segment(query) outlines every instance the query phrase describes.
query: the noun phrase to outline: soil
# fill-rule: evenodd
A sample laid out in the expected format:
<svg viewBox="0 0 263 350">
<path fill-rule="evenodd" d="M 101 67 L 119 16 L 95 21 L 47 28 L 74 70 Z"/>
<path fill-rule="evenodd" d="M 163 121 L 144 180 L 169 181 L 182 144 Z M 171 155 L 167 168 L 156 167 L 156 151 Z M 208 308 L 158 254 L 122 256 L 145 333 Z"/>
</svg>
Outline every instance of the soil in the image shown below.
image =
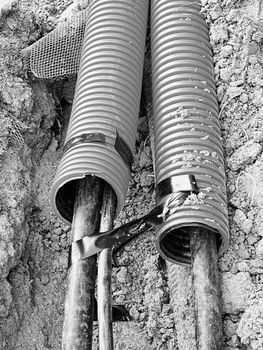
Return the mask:
<svg viewBox="0 0 263 350">
<path fill-rule="evenodd" d="M 58 350 L 61 346 L 65 291 L 69 245 L 69 228 L 55 217 L 49 204 L 48 195 L 62 152 L 65 126 L 70 114 L 75 78 L 51 82 L 37 79 L 25 72 L 20 50 L 35 42 L 53 29 L 60 20 L 86 7 L 85 1 L 55 0 L 2 0 L 0 7 L 0 228 L 0 350 Z M 224 328 L 224 350 L 258 350 L 263 348 L 263 158 L 263 13 L 261 0 L 203 0 L 203 11 L 210 29 L 210 38 L 214 55 L 215 73 L 220 111 L 220 118 L 226 167 L 230 230 L 230 248 L 219 260 L 219 267 Z M 113 304 L 124 304 L 132 317 L 132 321 L 114 323 L 115 350 L 169 350 L 174 349 L 195 350 L 193 312 L 190 269 L 178 266 L 175 272 L 176 292 L 172 299 L 169 291 L 168 270 L 164 261 L 159 257 L 154 244 L 155 234 L 153 230 L 143 234 L 123 248 L 114 258 L 113 273 Z M 116 224 L 124 223 L 147 213 L 154 205 L 154 173 L 146 120 L 152 110 L 148 104 L 141 112 L 130 185 L 124 210 L 118 218 Z M 97 326 L 94 322 L 94 349 L 97 349 Z"/>
</svg>

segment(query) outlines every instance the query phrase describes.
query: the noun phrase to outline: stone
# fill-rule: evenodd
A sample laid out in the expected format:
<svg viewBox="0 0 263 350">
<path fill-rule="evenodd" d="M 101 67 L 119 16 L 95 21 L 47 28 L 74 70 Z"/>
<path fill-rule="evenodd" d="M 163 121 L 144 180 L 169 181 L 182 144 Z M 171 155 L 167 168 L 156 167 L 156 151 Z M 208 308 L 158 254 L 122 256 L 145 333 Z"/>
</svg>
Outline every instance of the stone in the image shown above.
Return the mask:
<svg viewBox="0 0 263 350">
<path fill-rule="evenodd" d="M 226 41 L 228 39 L 228 35 L 227 26 L 224 24 L 218 24 L 211 26 L 210 30 L 211 32 L 210 36 L 212 43 L 217 43 Z"/>
<path fill-rule="evenodd" d="M 242 210 L 238 209 L 235 212 L 235 214 L 233 218 L 233 221 L 240 227 L 245 220 L 246 220 L 246 216 L 244 212 Z"/>
<path fill-rule="evenodd" d="M 236 314 L 245 310 L 248 302 L 250 293 L 253 291 L 254 287 L 249 272 L 241 272 L 234 274 L 227 272 L 222 275 L 222 282 L 221 284 L 222 292 L 223 312 L 231 314 Z"/>
<path fill-rule="evenodd" d="M 235 333 L 231 338 L 230 342 L 228 343 L 230 343 L 232 347 L 238 347 L 240 344 L 238 337 Z"/>
<path fill-rule="evenodd" d="M 236 328 L 237 328 L 236 324 L 229 319 L 228 319 L 224 321 L 224 333 L 226 337 L 231 338 L 236 332 Z"/>
<path fill-rule="evenodd" d="M 230 169 L 234 171 L 238 171 L 238 170 L 243 168 L 246 165 L 252 164 L 256 159 L 258 155 L 262 152 L 262 147 L 260 144 L 253 141 L 248 141 L 242 146 L 234 152 L 230 158 L 228 159 L 227 164 Z"/>
<path fill-rule="evenodd" d="M 260 43 L 263 38 L 263 32 L 261 31 L 256 31 L 252 36 L 252 40 L 257 42 Z"/>
<path fill-rule="evenodd" d="M 11 286 L 8 282 L 7 280 L 0 280 L 0 318 L 4 318 L 8 316 L 9 312 L 12 302 Z"/>
<path fill-rule="evenodd" d="M 260 349 L 261 348 L 260 344 L 258 340 L 254 340 L 254 338 L 250 343 L 251 349 L 256 350 Z"/>
<path fill-rule="evenodd" d="M 252 220 L 248 219 L 245 219 L 243 222 L 241 227 L 243 231 L 247 234 L 251 231 L 252 225 L 252 223 L 253 225 Z"/>
<path fill-rule="evenodd" d="M 226 46 L 222 47 L 222 56 L 225 57 L 230 56 L 232 54 L 233 50 L 233 49 L 232 45 L 224 45 Z"/>
<path fill-rule="evenodd" d="M 263 142 L 263 131 L 257 130 L 254 134 L 254 141 L 257 142 Z"/>
<path fill-rule="evenodd" d="M 54 242 L 52 243 L 51 244 L 51 249 L 57 251 L 61 249 L 59 243 L 55 242 Z"/>
<path fill-rule="evenodd" d="M 256 245 L 256 257 L 258 258 L 262 258 L 263 256 L 263 239 L 261 239 Z"/>
<path fill-rule="evenodd" d="M 222 13 L 222 9 L 219 4 L 216 4 L 211 12 L 211 19 L 214 20 L 218 19 Z"/>
<path fill-rule="evenodd" d="M 1 15 L 1 11 L 4 10 L 6 11 L 11 9 L 13 3 L 15 3 L 15 0 L 1 0 L 0 7 L 0 13 Z"/>
<path fill-rule="evenodd" d="M 150 155 L 150 148 L 148 147 L 146 147 L 145 150 L 142 151 L 139 158 L 139 164 L 140 168 L 149 167 L 152 163 L 152 161 Z"/>
<path fill-rule="evenodd" d="M 45 285 L 49 283 L 50 280 L 48 275 L 46 274 L 45 274 L 41 276 L 41 283 Z"/>
<path fill-rule="evenodd" d="M 228 68 L 221 68 L 220 71 L 220 77 L 223 81 L 227 82 L 229 81 L 232 74 L 232 70 Z"/>
<path fill-rule="evenodd" d="M 126 267 L 122 266 L 119 271 L 116 275 L 116 279 L 118 283 L 127 283 L 127 279 L 128 271 Z"/>
<path fill-rule="evenodd" d="M 245 271 L 249 271 L 249 266 L 247 262 L 243 260 L 244 261 L 242 261 L 238 263 L 237 262 L 237 267 L 238 271 L 245 272 Z"/>
<path fill-rule="evenodd" d="M 254 94 L 253 98 L 253 102 L 257 107 L 261 107 L 263 103 L 263 89 L 261 88 L 256 90 L 255 89 L 253 96 Z"/>
<path fill-rule="evenodd" d="M 239 257 L 246 260 L 247 259 L 249 259 L 250 255 L 249 256 L 249 252 L 247 248 L 244 243 L 240 243 L 238 246 L 238 250 L 237 253 Z"/>
<path fill-rule="evenodd" d="M 247 237 L 247 241 L 249 245 L 250 246 L 254 245 L 259 239 L 261 237 L 259 237 L 255 235 L 250 235 Z"/>
<path fill-rule="evenodd" d="M 229 22 L 230 22 L 236 19 L 234 18 L 237 18 L 237 11 L 236 9 L 232 9 L 227 13 L 226 17 L 226 21 Z"/>
<path fill-rule="evenodd" d="M 140 316 L 140 315 L 136 307 L 134 305 L 130 308 L 129 312 L 132 318 L 136 321 L 138 321 Z"/>
</svg>

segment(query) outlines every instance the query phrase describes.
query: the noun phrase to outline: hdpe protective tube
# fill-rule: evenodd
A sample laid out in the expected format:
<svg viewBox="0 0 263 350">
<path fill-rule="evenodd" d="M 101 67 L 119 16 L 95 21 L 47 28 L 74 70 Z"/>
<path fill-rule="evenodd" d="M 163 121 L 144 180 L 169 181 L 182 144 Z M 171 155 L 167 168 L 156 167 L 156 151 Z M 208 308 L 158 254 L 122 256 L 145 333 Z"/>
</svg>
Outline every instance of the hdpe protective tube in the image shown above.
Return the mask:
<svg viewBox="0 0 263 350">
<path fill-rule="evenodd" d="M 53 210 L 64 222 L 71 223 L 74 203 L 76 182 L 87 174 L 96 176 L 101 178 L 111 185 L 117 196 L 117 215 L 121 210 L 124 204 L 129 180 L 132 154 L 134 150 L 140 101 L 148 9 L 148 0 L 91 0 L 90 5 L 89 16 L 84 39 L 74 101 L 65 143 L 64 153 L 61 160 L 51 189 L 50 198 Z"/>
<path fill-rule="evenodd" d="M 154 117 L 156 188 L 166 179 L 182 175 L 194 175 L 199 189 L 199 194 L 191 194 L 183 204 L 167 217 L 164 223 L 159 226 L 156 240 L 157 248 L 162 256 L 173 263 L 186 264 L 190 262 L 190 256 L 189 235 L 187 227 L 192 226 L 203 227 L 217 233 L 219 254 L 223 253 L 227 249 L 229 238 L 224 163 L 218 115 L 218 107 L 215 84 L 213 74 L 213 62 L 207 27 L 204 17 L 200 12 L 201 8 L 198 2 L 190 0 L 175 1 L 171 0 L 151 0 L 151 41 L 152 63 L 153 109 Z M 157 198 L 157 205 L 169 200 L 173 193 Z"/>
</svg>

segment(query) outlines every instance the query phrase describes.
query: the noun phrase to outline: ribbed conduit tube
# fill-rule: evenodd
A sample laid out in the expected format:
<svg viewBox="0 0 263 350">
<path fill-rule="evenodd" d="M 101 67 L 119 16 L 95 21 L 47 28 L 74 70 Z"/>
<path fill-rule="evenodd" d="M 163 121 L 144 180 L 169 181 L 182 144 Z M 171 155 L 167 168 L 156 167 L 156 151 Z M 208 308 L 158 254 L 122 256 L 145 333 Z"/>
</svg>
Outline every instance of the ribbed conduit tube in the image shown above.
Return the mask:
<svg viewBox="0 0 263 350">
<path fill-rule="evenodd" d="M 200 12 L 201 8 L 198 1 L 186 0 L 179 1 L 169 0 L 151 0 L 151 40 L 152 62 L 153 106 L 154 119 L 156 186 L 165 179 L 178 175 L 194 175 L 200 191 L 199 195 L 194 195 L 170 216 L 166 220 L 158 229 L 156 244 L 161 255 L 172 263 L 186 264 L 190 263 L 190 256 L 189 235 L 187 227 L 194 226 L 204 227 L 218 234 L 219 255 L 227 249 L 229 238 L 225 180 L 224 164 L 218 116 L 218 107 L 215 84 L 213 76 L 213 62 L 207 27 L 205 20 Z M 158 204 L 166 201 L 170 195 L 163 198 L 157 198 Z"/>
<path fill-rule="evenodd" d="M 85 34 L 75 95 L 65 145 L 71 145 L 68 149 L 66 148 L 58 168 L 50 194 L 51 205 L 55 213 L 66 223 L 70 223 L 72 218 L 76 181 L 88 174 L 92 174 L 101 178 L 111 185 L 117 196 L 118 203 L 116 213 L 120 212 L 124 204 L 129 180 L 130 170 L 124 158 L 115 148 L 115 144 L 117 136 L 121 138 L 127 150 L 134 151 L 140 100 L 148 10 L 148 0 L 91 0 L 89 16 Z M 104 141 L 93 139 L 94 135 L 104 136 Z"/>
</svg>

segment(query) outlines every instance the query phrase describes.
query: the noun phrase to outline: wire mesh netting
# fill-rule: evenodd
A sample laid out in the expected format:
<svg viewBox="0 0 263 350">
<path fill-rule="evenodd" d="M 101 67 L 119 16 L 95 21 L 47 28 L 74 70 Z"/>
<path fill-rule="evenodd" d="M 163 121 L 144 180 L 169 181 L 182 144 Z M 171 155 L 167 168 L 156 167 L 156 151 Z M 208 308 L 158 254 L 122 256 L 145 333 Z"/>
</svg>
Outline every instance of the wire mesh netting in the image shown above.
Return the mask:
<svg viewBox="0 0 263 350">
<path fill-rule="evenodd" d="M 39 40 L 22 51 L 25 68 L 33 73 L 36 77 L 44 79 L 56 79 L 78 73 L 78 71 L 84 34 L 88 17 L 88 8 L 77 14 L 69 20 L 58 25 L 56 29 L 49 33 Z"/>
</svg>

